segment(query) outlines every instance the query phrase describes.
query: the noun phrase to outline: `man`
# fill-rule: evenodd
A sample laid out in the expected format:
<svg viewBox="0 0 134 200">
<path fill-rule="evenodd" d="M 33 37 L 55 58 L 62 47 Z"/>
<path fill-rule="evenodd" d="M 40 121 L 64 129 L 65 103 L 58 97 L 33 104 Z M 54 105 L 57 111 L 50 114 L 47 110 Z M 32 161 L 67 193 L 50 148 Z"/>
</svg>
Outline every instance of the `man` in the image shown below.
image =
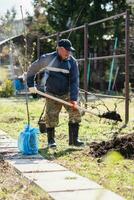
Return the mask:
<svg viewBox="0 0 134 200">
<path fill-rule="evenodd" d="M 34 78 L 35 74 L 41 70 L 46 70 L 45 91 L 48 93 L 59 98 L 72 103 L 73 107 L 71 108 L 65 105 L 64 106 L 67 111 L 69 115 L 69 121 L 68 125 L 69 129 L 69 145 L 82 146 L 84 143 L 78 139 L 79 125 L 81 121 L 81 114 L 77 108 L 77 104 L 79 88 L 79 74 L 78 67 L 77 63 L 75 59 L 71 54 L 74 49 L 71 43 L 68 39 L 61 39 L 58 43 L 56 51 L 54 52 L 42 55 L 40 59 L 36 60 L 30 67 L 27 73 L 27 82 L 29 89 L 30 93 L 35 93 L 34 82 Z M 46 107 L 45 120 L 47 131 L 48 147 L 56 147 L 55 136 L 55 128 L 58 124 L 59 120 L 59 114 L 62 108 L 62 104 L 50 99 L 46 99 Z"/>
</svg>

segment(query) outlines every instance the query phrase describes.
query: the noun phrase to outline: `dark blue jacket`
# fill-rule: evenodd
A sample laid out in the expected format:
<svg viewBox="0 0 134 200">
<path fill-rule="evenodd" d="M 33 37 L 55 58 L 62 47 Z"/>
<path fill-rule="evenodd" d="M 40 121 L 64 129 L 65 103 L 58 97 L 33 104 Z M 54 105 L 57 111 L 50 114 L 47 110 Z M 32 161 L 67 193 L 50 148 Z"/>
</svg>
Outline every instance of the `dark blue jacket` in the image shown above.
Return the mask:
<svg viewBox="0 0 134 200">
<path fill-rule="evenodd" d="M 29 68 L 28 72 L 27 73 L 27 81 L 28 87 L 33 87 L 34 85 L 34 77 L 37 72 L 44 70 L 47 72 L 48 76 L 47 80 L 46 81 L 46 91 L 56 95 L 60 95 L 60 96 L 65 94 L 70 93 L 70 100 L 77 101 L 78 97 L 79 85 L 79 73 L 78 66 L 76 60 L 73 56 L 71 56 L 66 60 L 61 60 L 57 52 L 53 52 L 51 53 L 45 54 L 40 57 L 40 59 L 36 60 Z"/>
</svg>

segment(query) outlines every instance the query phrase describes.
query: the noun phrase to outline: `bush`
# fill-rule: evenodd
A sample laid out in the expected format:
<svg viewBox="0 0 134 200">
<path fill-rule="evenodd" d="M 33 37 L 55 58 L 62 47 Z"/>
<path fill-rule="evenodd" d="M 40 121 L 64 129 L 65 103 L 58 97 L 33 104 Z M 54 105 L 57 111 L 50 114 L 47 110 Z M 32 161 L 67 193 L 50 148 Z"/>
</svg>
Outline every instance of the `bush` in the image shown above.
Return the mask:
<svg viewBox="0 0 134 200">
<path fill-rule="evenodd" d="M 13 96 L 14 92 L 13 83 L 12 81 L 7 79 L 1 86 L 0 89 L 0 97 L 8 97 Z"/>
</svg>

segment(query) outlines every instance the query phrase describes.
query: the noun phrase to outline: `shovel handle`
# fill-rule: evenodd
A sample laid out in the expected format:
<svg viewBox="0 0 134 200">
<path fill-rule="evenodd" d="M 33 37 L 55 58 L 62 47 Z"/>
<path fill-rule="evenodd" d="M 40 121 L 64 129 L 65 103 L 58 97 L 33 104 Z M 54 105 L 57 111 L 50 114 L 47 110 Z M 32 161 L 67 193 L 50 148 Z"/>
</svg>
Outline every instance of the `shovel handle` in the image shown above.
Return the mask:
<svg viewBox="0 0 134 200">
<path fill-rule="evenodd" d="M 36 89 L 35 89 L 37 94 L 38 94 L 45 97 L 53 100 L 63 104 L 66 105 L 71 106 L 69 107 L 73 107 L 73 104 L 58 98 L 53 96 L 40 91 Z M 87 109 L 83 108 L 79 106 L 77 106 L 77 109 L 91 114 L 99 117 L 100 116 L 95 113 Z"/>
</svg>

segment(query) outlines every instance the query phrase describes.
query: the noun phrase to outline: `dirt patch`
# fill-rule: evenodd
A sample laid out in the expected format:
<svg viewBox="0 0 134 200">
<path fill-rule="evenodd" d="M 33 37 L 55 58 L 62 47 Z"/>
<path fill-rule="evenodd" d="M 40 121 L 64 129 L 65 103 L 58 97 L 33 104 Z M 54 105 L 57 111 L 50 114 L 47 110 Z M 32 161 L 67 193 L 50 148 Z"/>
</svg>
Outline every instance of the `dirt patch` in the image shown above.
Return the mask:
<svg viewBox="0 0 134 200">
<path fill-rule="evenodd" d="M 120 153 L 126 158 L 134 158 L 134 133 L 133 133 L 120 137 L 116 137 L 112 140 L 108 141 L 103 141 L 99 143 L 95 142 L 90 143 L 90 154 L 94 157 L 100 157 L 104 155 L 109 151 L 114 150 Z"/>
<path fill-rule="evenodd" d="M 48 200 L 52 199 L 47 195 L 49 194 L 46 193 L 35 185 L 23 177 L 20 176 L 12 167 L 8 165 L 8 163 L 4 161 L 1 154 L 0 155 L 0 199 L 3 200 L 13 199 L 16 200 L 26 200 L 24 199 L 31 200 Z"/>
</svg>

